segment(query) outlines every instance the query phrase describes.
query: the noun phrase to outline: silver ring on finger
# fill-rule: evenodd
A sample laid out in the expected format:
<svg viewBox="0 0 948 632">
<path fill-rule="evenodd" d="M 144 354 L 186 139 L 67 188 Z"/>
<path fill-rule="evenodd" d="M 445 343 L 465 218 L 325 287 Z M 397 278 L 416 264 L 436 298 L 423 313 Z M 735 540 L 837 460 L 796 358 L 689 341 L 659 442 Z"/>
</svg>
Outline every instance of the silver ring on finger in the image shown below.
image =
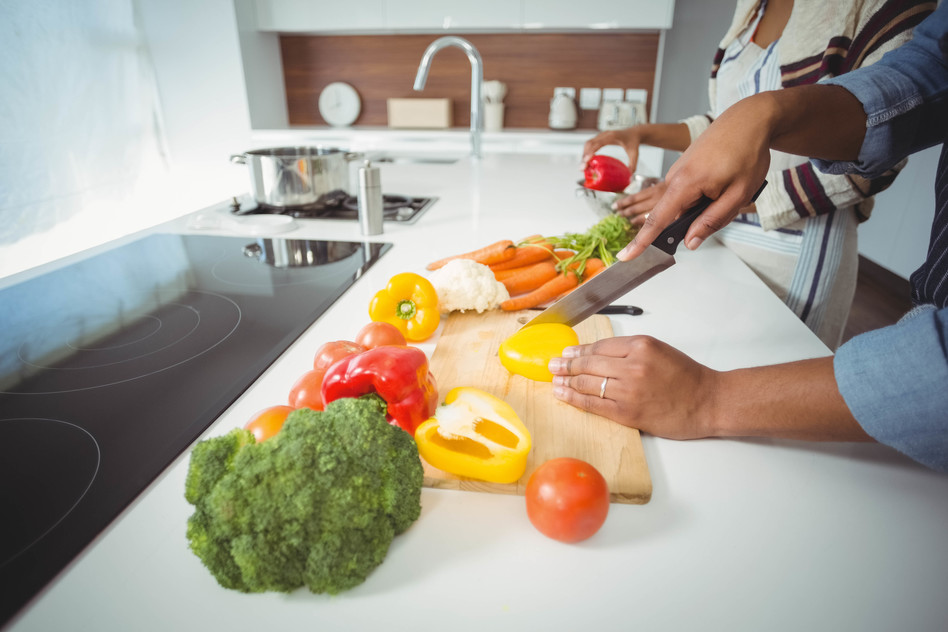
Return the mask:
<svg viewBox="0 0 948 632">
<path fill-rule="evenodd" d="M 609 378 L 608 377 L 604 377 L 600 387 L 599 396 L 600 399 L 604 398 L 607 382 Z"/>
</svg>

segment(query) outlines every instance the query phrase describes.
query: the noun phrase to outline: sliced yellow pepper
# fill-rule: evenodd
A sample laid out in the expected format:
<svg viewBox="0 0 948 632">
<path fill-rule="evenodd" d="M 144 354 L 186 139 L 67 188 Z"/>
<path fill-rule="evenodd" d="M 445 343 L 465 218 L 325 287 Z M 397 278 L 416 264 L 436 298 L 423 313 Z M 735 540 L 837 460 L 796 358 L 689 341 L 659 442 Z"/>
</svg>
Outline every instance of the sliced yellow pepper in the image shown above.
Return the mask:
<svg viewBox="0 0 948 632">
<path fill-rule="evenodd" d="M 432 466 L 458 476 L 491 482 L 510 483 L 517 481 L 525 472 L 527 456 L 532 446 L 530 434 L 510 405 L 485 391 L 471 387 L 456 387 L 449 392 L 444 403 L 438 407 L 433 417 L 424 422 L 416 429 L 415 438 L 420 455 Z"/>
<path fill-rule="evenodd" d="M 571 327 L 560 323 L 542 323 L 522 328 L 501 343 L 498 353 L 502 365 L 509 371 L 532 380 L 551 382 L 554 377 L 547 367 L 552 358 L 561 356 L 565 347 L 579 344 L 578 336 Z"/>
<path fill-rule="evenodd" d="M 369 305 L 369 315 L 372 321 L 390 323 L 399 329 L 408 341 L 421 341 L 430 337 L 440 324 L 440 315 L 437 292 L 428 279 L 415 273 L 400 273 L 391 278 L 385 288 L 376 293 Z"/>
</svg>

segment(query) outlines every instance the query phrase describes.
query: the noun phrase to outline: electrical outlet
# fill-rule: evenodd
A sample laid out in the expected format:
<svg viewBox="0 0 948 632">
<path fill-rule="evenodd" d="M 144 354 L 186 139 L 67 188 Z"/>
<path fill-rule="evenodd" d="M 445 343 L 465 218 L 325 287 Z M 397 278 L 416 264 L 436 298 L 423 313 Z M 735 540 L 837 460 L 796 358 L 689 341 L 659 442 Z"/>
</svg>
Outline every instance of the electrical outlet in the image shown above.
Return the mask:
<svg viewBox="0 0 948 632">
<path fill-rule="evenodd" d="M 626 101 L 632 102 L 647 103 L 648 91 L 644 89 L 626 89 Z"/>
<path fill-rule="evenodd" d="M 602 90 L 599 88 L 580 88 L 580 108 L 586 110 L 594 110 L 599 108 L 601 99 Z"/>
<path fill-rule="evenodd" d="M 603 94 L 602 99 L 604 102 L 608 101 L 619 102 L 623 100 L 623 96 L 624 92 L 622 88 L 617 88 L 613 89 L 607 89 L 603 90 Z"/>
<path fill-rule="evenodd" d="M 570 98 L 575 99 L 576 93 L 576 89 L 572 87 L 555 87 L 554 90 L 554 96 L 557 96 L 561 94 L 564 94 Z"/>
</svg>

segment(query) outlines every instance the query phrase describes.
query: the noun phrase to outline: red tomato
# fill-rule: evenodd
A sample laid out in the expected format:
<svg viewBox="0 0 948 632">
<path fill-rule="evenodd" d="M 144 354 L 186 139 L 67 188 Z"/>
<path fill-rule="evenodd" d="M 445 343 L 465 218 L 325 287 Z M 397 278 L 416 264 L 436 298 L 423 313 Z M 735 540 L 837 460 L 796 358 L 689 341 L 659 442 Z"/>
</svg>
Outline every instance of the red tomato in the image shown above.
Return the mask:
<svg viewBox="0 0 948 632">
<path fill-rule="evenodd" d="M 303 374 L 297 381 L 292 388 L 289 394 L 288 401 L 289 405 L 294 408 L 308 408 L 319 411 L 323 410 L 324 406 L 321 394 L 321 385 L 327 369 L 314 369 Z"/>
<path fill-rule="evenodd" d="M 555 540 L 572 543 L 587 539 L 598 531 L 605 521 L 609 510 L 610 497 L 607 483 L 601 474 L 590 464 L 575 458 L 556 458 L 543 463 L 529 478 L 525 492 L 527 514 L 531 522 L 541 533 Z"/>
<path fill-rule="evenodd" d="M 279 405 L 266 408 L 258 412 L 254 416 L 244 427 L 252 432 L 257 443 L 261 442 L 277 434 L 282 427 L 288 415 L 295 409 L 290 406 L 285 406 Z"/>
<path fill-rule="evenodd" d="M 365 351 L 366 347 L 358 343 L 344 340 L 328 342 L 319 347 L 314 358 L 314 369 L 327 369 L 334 363 L 343 358 Z"/>
<path fill-rule="evenodd" d="M 405 337 L 399 329 L 392 324 L 385 322 L 370 322 L 361 329 L 355 337 L 355 341 L 367 348 L 370 349 L 380 346 L 403 346 L 407 345 L 407 341 Z"/>
</svg>

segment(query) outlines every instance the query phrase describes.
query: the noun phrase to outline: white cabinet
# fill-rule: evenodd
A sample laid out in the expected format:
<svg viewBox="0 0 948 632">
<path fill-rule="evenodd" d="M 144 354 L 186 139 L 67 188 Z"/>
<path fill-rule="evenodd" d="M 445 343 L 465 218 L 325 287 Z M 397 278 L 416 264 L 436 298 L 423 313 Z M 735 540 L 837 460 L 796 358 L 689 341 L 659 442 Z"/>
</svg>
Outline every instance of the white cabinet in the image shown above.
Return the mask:
<svg viewBox="0 0 948 632">
<path fill-rule="evenodd" d="M 297 32 L 358 31 L 385 29 L 383 0 L 359 0 L 335 2 L 308 0 L 255 0 L 257 29 L 267 31 Z"/>
<path fill-rule="evenodd" d="M 578 28 L 601 29 L 669 29 L 672 25 L 674 9 L 674 0 L 598 0 L 594 2 L 577 2 L 573 0 L 521 0 L 523 15 L 523 27 L 530 29 L 574 29 Z"/>
<path fill-rule="evenodd" d="M 509 0 L 479 0 L 475 2 L 468 0 L 385 0 L 386 28 L 397 30 L 422 30 L 426 31 L 439 30 L 473 31 L 497 29 L 518 29 L 521 25 L 521 3 Z"/>
<path fill-rule="evenodd" d="M 323 33 L 328 32 L 413 32 L 537 30 L 636 29 L 667 29 L 671 27 L 674 10 L 674 0 L 598 0 L 594 4 L 567 0 L 349 0 L 331 2 L 324 0 L 251 0 L 255 6 L 257 29 L 264 31 Z"/>
</svg>

